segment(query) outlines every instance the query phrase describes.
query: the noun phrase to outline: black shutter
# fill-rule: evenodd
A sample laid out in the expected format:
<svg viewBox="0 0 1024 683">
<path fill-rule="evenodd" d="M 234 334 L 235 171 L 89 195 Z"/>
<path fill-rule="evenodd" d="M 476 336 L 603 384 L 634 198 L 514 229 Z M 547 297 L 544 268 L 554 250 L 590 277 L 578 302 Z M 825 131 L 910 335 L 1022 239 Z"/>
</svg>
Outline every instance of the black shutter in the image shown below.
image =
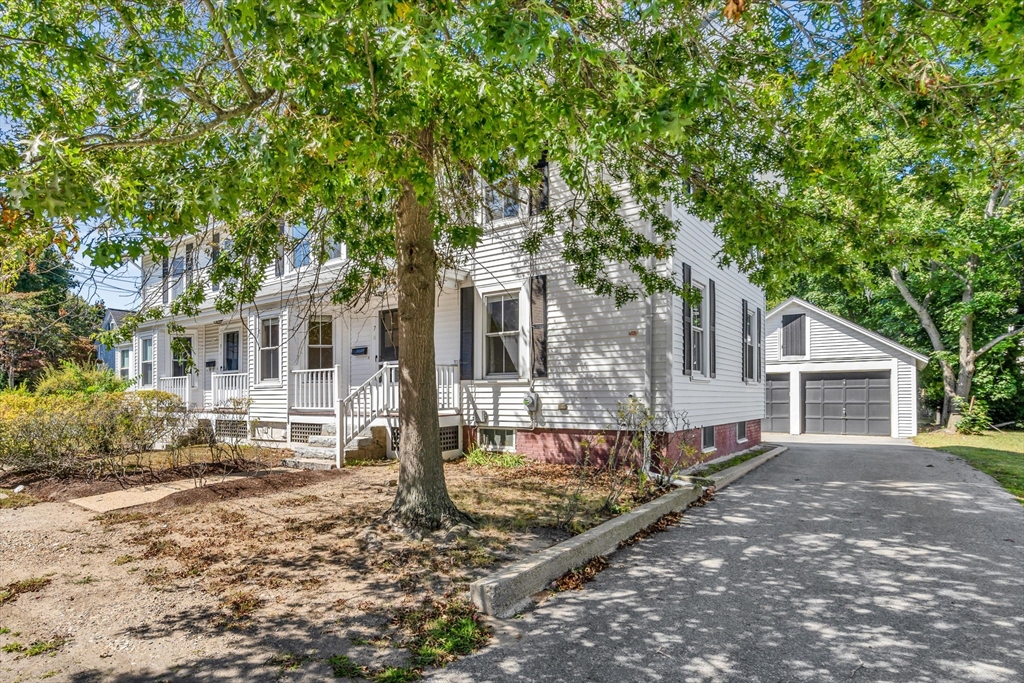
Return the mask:
<svg viewBox="0 0 1024 683">
<path fill-rule="evenodd" d="M 748 319 L 748 301 L 742 299 L 741 320 L 741 354 L 742 378 L 745 382 L 749 376 L 747 361 L 747 357 Z"/>
<path fill-rule="evenodd" d="M 220 238 L 219 233 L 214 232 L 212 237 L 213 243 L 211 252 L 210 269 L 212 270 L 214 264 L 216 263 L 220 256 Z M 211 288 L 214 292 L 219 290 L 219 283 L 213 282 L 211 276 Z"/>
<path fill-rule="evenodd" d="M 162 300 L 165 305 L 169 302 L 169 258 L 165 255 L 162 259 L 162 276 L 161 274 L 162 282 Z"/>
<path fill-rule="evenodd" d="M 782 356 L 804 356 L 806 353 L 805 345 L 806 339 L 805 314 L 782 315 Z"/>
<path fill-rule="evenodd" d="M 542 153 L 541 161 L 536 164 L 535 168 L 541 173 L 542 177 L 541 183 L 537 187 L 530 190 L 529 197 L 529 216 L 537 216 L 546 211 L 549 205 L 549 196 L 550 192 L 549 181 L 549 167 L 546 158 L 546 152 Z"/>
<path fill-rule="evenodd" d="M 762 377 L 762 354 L 763 350 L 762 335 L 763 326 L 762 321 L 762 311 L 759 306 L 757 309 L 757 328 L 756 351 L 756 357 L 755 361 L 756 365 L 756 381 L 761 383 Z"/>
<path fill-rule="evenodd" d="M 531 278 L 531 345 L 532 377 L 537 378 L 547 377 L 547 288 L 546 275 L 538 275 Z"/>
<path fill-rule="evenodd" d="M 473 380 L 474 368 L 474 340 L 475 300 L 475 287 L 469 286 L 460 289 L 460 380 Z"/>
<path fill-rule="evenodd" d="M 716 378 L 716 299 L 715 282 L 709 279 L 708 292 L 708 306 L 707 304 L 708 332 L 709 374 L 711 378 Z"/>
<path fill-rule="evenodd" d="M 682 326 L 683 344 L 683 375 L 688 376 L 692 374 L 692 304 L 684 298 L 683 303 L 683 322 Z M 682 263 L 683 278 L 683 282 L 686 293 L 690 296 L 692 281 L 691 268 L 688 264 Z"/>
</svg>

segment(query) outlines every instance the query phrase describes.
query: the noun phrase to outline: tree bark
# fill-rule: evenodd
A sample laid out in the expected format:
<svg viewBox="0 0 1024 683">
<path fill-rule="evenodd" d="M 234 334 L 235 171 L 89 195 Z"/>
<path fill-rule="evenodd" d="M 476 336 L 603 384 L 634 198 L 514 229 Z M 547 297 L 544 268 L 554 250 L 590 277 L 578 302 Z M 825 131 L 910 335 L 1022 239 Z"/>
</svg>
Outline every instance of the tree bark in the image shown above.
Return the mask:
<svg viewBox="0 0 1024 683">
<path fill-rule="evenodd" d="M 440 445 L 434 343 L 436 258 L 430 207 L 419 200 L 411 183 L 405 180 L 396 207 L 397 286 L 399 357 L 399 472 L 396 496 L 385 518 L 395 527 L 406 531 L 445 528 L 472 521 L 452 503 L 447 491 Z M 422 131 L 418 137 L 419 153 L 429 163 L 431 158 L 432 137 L 429 131 Z"/>
</svg>

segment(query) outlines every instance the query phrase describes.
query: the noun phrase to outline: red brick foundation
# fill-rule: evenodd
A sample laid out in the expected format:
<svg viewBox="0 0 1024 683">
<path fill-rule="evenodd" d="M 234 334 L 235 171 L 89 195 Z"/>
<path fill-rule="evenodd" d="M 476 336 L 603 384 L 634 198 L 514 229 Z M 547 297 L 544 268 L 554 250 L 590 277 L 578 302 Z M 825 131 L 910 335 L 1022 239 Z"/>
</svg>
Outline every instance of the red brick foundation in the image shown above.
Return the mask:
<svg viewBox="0 0 1024 683">
<path fill-rule="evenodd" d="M 571 464 L 578 462 L 585 454 L 584 442 L 588 443 L 591 464 L 601 466 L 606 464 L 616 433 L 599 430 L 536 429 L 532 431 L 516 430 L 516 451 L 533 459 L 544 462 Z M 730 454 L 756 446 L 761 443 L 760 420 L 751 420 L 746 423 L 747 440 L 741 443 L 736 440 L 736 423 L 716 425 L 715 430 L 716 450 L 710 453 L 701 453 L 701 432 L 699 428 L 682 431 L 666 436 L 661 448 L 663 455 L 673 461 L 683 457 L 685 466 Z M 466 451 L 476 443 L 476 427 L 465 426 L 463 437 L 463 443 Z M 681 455 L 681 446 L 684 442 L 689 448 Z"/>
</svg>

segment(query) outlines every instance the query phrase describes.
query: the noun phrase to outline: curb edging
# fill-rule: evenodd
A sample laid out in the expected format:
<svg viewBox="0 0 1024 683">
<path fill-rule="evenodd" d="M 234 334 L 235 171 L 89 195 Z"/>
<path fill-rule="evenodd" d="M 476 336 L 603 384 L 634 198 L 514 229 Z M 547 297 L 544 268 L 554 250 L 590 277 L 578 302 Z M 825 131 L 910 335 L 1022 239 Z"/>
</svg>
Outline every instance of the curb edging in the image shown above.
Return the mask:
<svg viewBox="0 0 1024 683">
<path fill-rule="evenodd" d="M 703 495 L 702 486 L 695 484 L 666 494 L 631 511 L 607 521 L 579 535 L 557 544 L 519 561 L 497 573 L 470 583 L 470 596 L 476 608 L 485 614 L 500 618 L 512 616 L 531 603 L 530 597 L 547 587 L 554 579 L 600 555 L 607 555 L 617 550 L 620 543 L 653 524 L 666 514 L 686 509 Z M 713 481 L 716 490 L 724 488 L 744 475 L 785 451 L 787 447 L 779 447 L 707 478 Z"/>
</svg>

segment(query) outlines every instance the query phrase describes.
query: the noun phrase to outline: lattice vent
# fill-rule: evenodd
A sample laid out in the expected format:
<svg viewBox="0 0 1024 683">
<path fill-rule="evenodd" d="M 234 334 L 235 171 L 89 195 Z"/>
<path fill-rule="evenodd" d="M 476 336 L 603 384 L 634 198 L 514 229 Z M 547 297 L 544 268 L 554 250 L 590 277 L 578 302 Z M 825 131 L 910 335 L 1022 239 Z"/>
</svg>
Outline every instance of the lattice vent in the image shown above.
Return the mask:
<svg viewBox="0 0 1024 683">
<path fill-rule="evenodd" d="M 216 419 L 215 424 L 215 431 L 218 438 L 239 439 L 244 439 L 248 437 L 248 425 L 246 421 L 242 420 Z"/>
<path fill-rule="evenodd" d="M 458 450 L 459 444 L 459 427 L 455 425 L 456 426 L 440 427 L 440 443 L 442 452 Z"/>
<path fill-rule="evenodd" d="M 314 436 L 321 436 L 323 432 L 323 425 L 312 423 L 292 423 L 290 432 L 291 436 L 291 441 L 297 443 L 308 443 L 309 437 Z"/>
</svg>

